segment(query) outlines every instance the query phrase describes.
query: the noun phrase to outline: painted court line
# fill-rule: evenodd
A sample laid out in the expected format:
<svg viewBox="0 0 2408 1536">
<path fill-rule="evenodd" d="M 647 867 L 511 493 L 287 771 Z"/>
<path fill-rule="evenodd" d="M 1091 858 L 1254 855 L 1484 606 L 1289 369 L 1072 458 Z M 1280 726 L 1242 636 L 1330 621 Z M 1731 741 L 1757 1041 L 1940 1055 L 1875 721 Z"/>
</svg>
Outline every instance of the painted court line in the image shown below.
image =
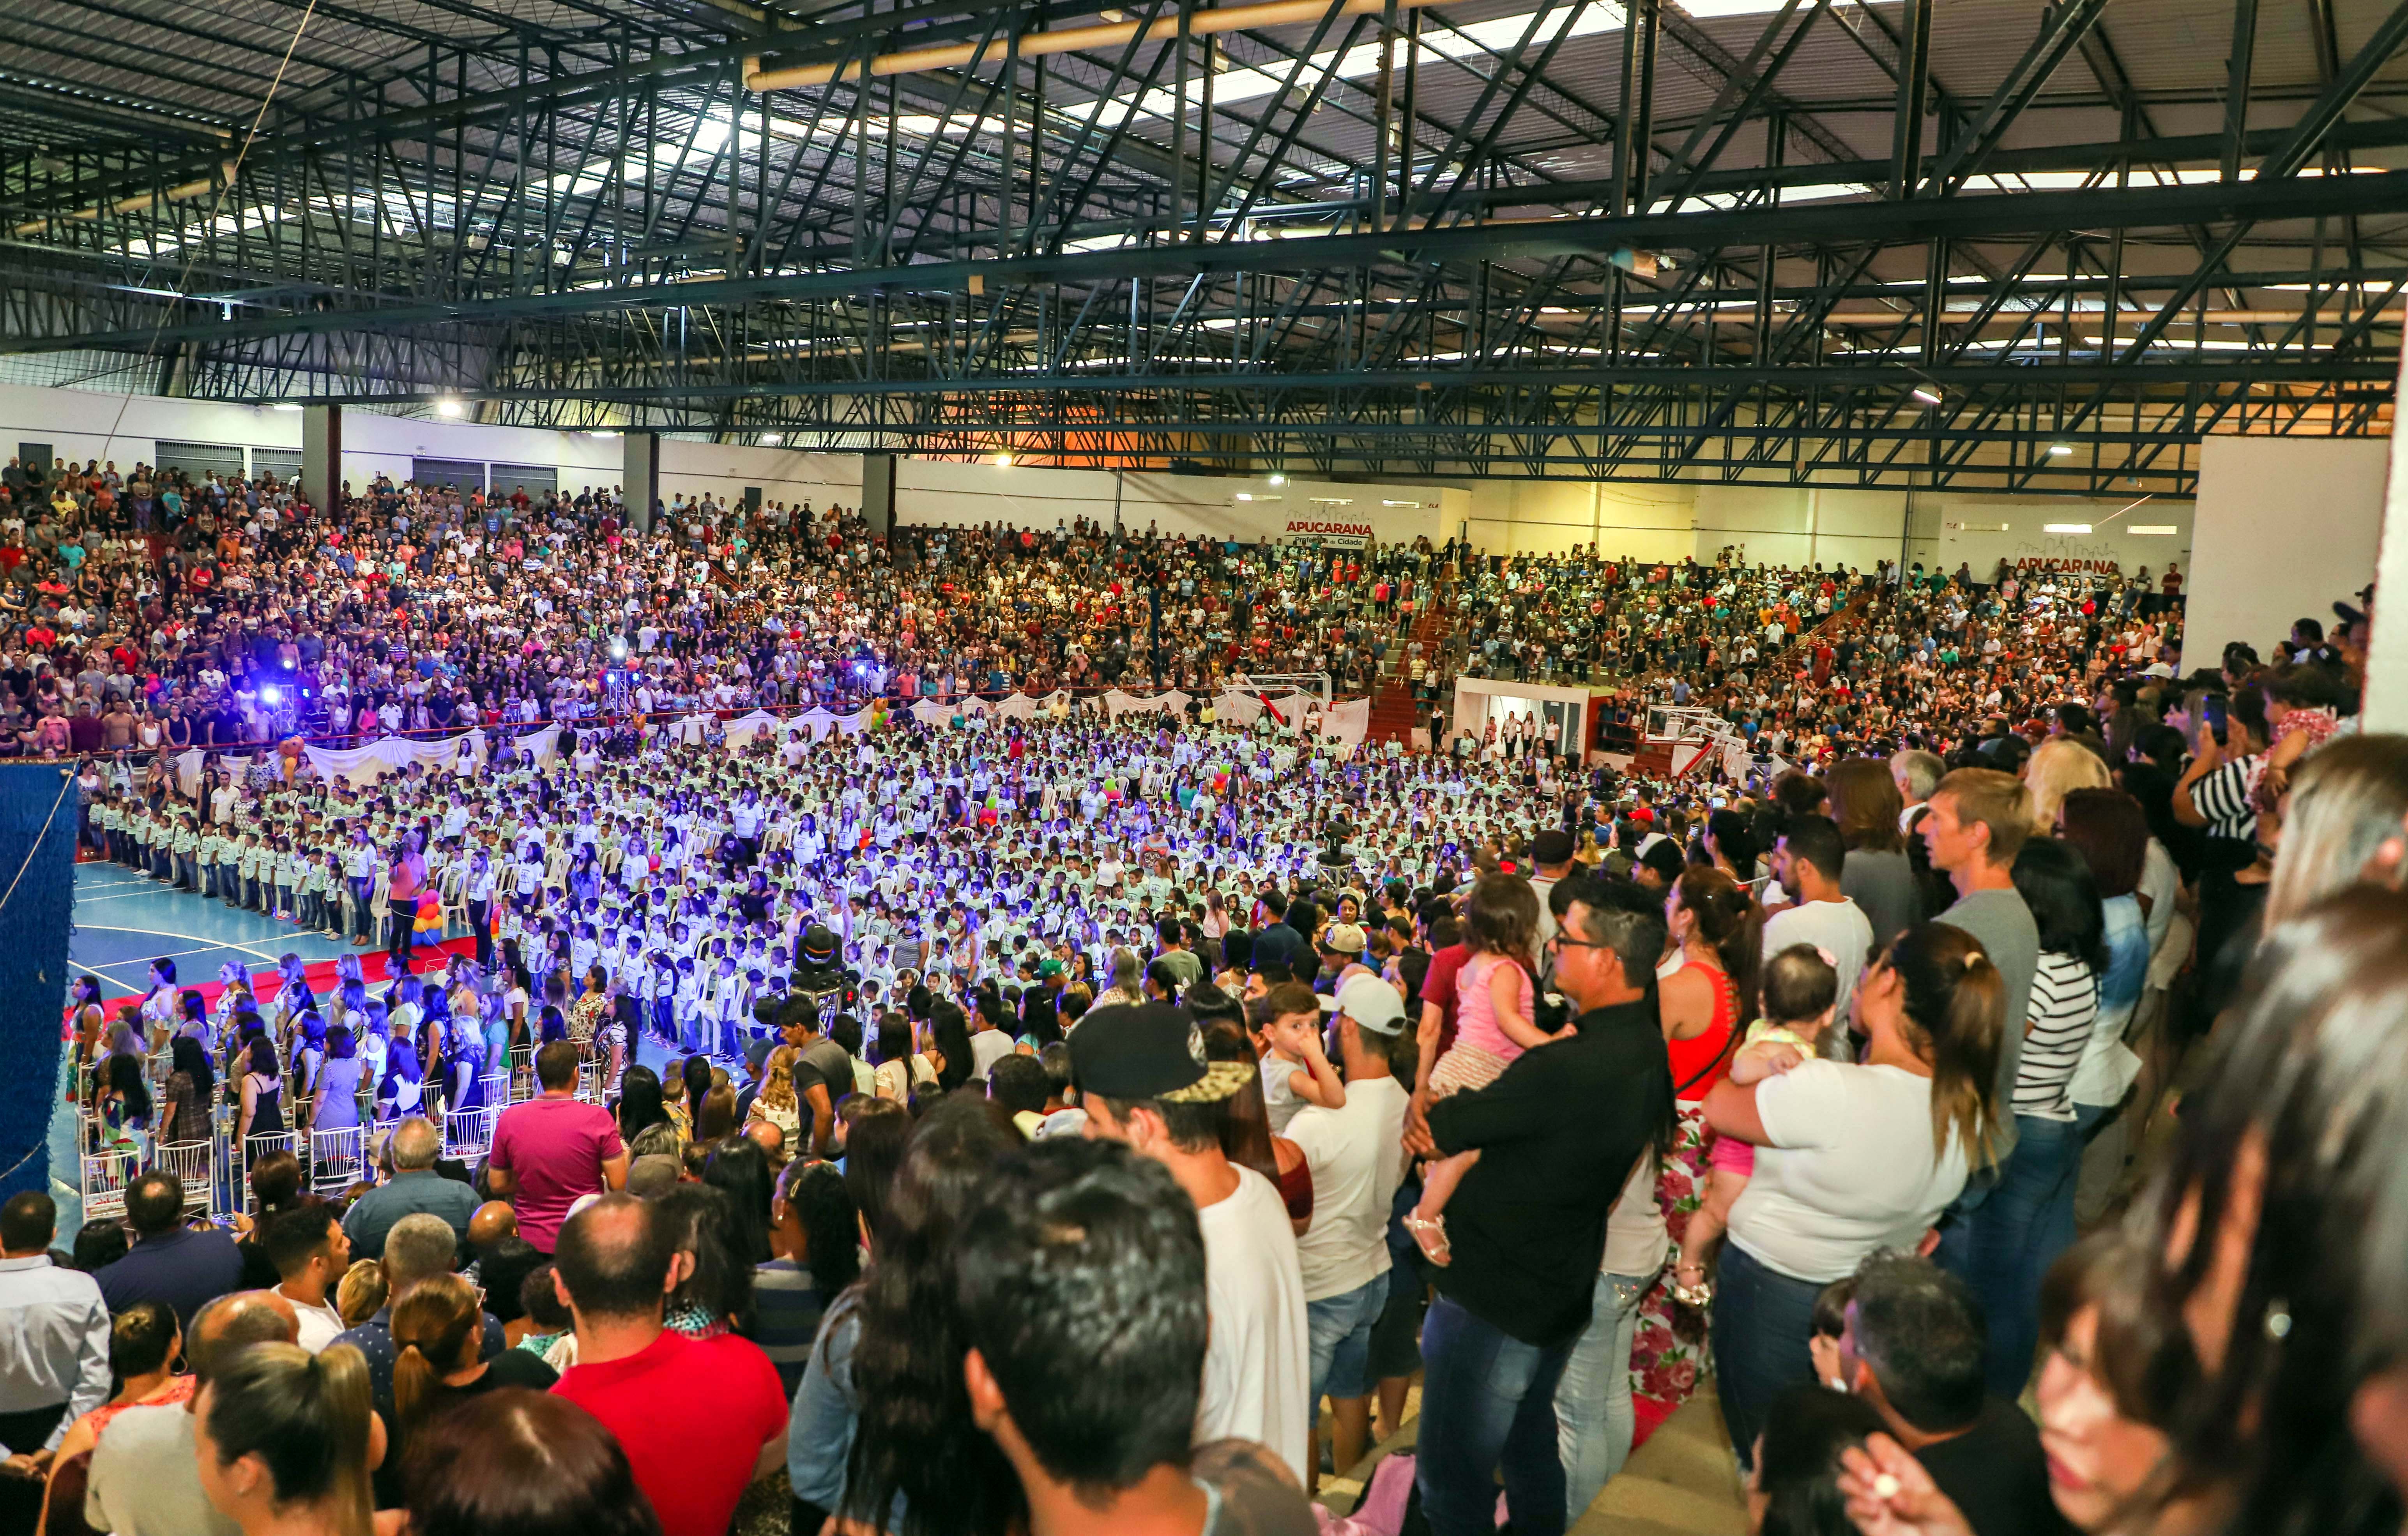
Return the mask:
<svg viewBox="0 0 2408 1536">
<path fill-rule="evenodd" d="M 107 932 L 135 933 L 156 937 L 192 941 L 202 936 L 185 932 L 152 929 L 93 924 L 78 924 L 79 928 L 94 932 Z M 280 957 L 266 952 L 256 946 L 227 940 L 214 942 L 212 946 L 233 950 L 256 957 L 265 965 L 272 966 L 279 962 Z"/>
</svg>

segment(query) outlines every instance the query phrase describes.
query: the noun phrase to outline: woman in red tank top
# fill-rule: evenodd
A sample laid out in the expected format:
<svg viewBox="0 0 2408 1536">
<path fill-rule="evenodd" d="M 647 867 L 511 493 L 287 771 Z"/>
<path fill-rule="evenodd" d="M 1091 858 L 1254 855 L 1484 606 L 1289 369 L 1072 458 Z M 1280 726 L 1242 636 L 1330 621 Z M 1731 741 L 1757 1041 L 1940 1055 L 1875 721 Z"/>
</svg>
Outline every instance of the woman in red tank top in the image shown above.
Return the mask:
<svg viewBox="0 0 2408 1536">
<path fill-rule="evenodd" d="M 1748 890 L 1727 873 L 1709 866 L 1691 866 L 1675 885 L 1665 904 L 1675 969 L 1658 974 L 1659 1017 L 1666 1035 L 1679 1121 L 1678 1140 L 1659 1170 L 1657 1195 L 1669 1232 L 1668 1266 L 1641 1302 L 1630 1367 L 1639 1427 L 1643 1436 L 1689 1397 L 1706 1363 L 1706 1313 L 1675 1294 L 1678 1286 L 1694 1287 L 1700 1275 L 1677 1275 L 1671 1268 L 1690 1215 L 1701 1206 L 1707 1187 L 1711 1134 L 1702 1118 L 1702 1100 L 1727 1072 L 1733 1046 L 1752 1008 L 1761 947 L 1762 914 Z"/>
</svg>

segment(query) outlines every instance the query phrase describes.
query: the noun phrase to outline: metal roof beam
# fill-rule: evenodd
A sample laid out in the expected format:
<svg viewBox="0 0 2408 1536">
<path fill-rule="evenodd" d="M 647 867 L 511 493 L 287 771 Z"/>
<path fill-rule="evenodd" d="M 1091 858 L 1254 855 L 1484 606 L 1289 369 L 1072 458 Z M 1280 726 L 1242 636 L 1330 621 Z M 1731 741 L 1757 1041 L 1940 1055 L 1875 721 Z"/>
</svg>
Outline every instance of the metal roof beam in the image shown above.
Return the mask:
<svg viewBox="0 0 2408 1536">
<path fill-rule="evenodd" d="M 221 341 L 280 334 L 475 323 L 609 309 L 678 307 L 814 298 L 893 289 L 960 292 L 975 275 L 990 285 L 1027 281 L 1090 282 L 1211 272 L 1302 273 L 1376 265 L 1608 254 L 1617 249 L 1681 250 L 1832 245 L 1849 248 L 1936 238 L 1967 239 L 2057 229 L 2161 228 L 2198 222 L 2408 212 L 2408 171 L 2358 176 L 1955 198 L 1591 219 L 1522 221 L 1299 239 L 1179 245 L 979 262 L 952 262 L 620 287 L 489 300 L 338 308 L 236 321 L 165 326 L 161 340 Z M 152 333 L 0 339 L 0 352 L 148 346 Z M 799 252 L 800 260 L 839 261 L 846 253 L 831 249 Z"/>
</svg>

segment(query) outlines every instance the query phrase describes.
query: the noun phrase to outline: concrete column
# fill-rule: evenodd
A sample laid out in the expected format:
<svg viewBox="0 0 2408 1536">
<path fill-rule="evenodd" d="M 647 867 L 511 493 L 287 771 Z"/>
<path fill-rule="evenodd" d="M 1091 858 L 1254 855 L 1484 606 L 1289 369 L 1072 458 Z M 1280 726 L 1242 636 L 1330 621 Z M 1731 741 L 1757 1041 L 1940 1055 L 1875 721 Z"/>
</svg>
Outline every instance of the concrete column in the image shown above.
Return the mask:
<svg viewBox="0 0 2408 1536">
<path fill-rule="evenodd" d="M 896 455 L 891 452 L 871 452 L 863 454 L 862 476 L 861 514 L 867 525 L 870 536 L 882 541 L 890 537 L 896 524 L 895 497 L 896 472 Z"/>
<path fill-rule="evenodd" d="M 623 462 L 622 481 L 632 528 L 648 534 L 652 529 L 652 509 L 659 497 L 660 436 L 657 432 L 627 431 L 623 435 Z"/>
<path fill-rule="evenodd" d="M 2374 576 L 2380 611 L 2376 612 L 2364 662 L 2363 728 L 2369 732 L 2408 732 L 2408 443 L 2396 432 L 2391 442 L 2386 488 Z M 2402 377 L 2408 380 L 2408 356 L 2403 356 Z M 2190 665 L 2206 664 L 2186 656 Z"/>
<path fill-rule="evenodd" d="M 335 405 L 308 405 L 304 410 L 301 484 L 304 498 L 322 512 L 330 512 L 338 506 L 342 484 L 342 432 L 341 406 Z"/>
</svg>

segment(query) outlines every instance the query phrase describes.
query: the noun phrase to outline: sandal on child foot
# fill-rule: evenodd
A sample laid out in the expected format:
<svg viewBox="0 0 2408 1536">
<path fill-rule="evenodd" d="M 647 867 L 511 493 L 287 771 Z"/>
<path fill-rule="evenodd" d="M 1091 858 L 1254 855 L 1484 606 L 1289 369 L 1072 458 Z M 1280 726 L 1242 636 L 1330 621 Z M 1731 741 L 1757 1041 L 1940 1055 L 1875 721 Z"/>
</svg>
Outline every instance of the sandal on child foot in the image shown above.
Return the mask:
<svg viewBox="0 0 2408 1536">
<path fill-rule="evenodd" d="M 1437 1266 L 1445 1267 L 1451 1264 L 1451 1252 L 1442 1216 L 1425 1219 L 1410 1214 L 1403 1217 L 1403 1224 L 1415 1242 L 1426 1260 Z"/>
</svg>

